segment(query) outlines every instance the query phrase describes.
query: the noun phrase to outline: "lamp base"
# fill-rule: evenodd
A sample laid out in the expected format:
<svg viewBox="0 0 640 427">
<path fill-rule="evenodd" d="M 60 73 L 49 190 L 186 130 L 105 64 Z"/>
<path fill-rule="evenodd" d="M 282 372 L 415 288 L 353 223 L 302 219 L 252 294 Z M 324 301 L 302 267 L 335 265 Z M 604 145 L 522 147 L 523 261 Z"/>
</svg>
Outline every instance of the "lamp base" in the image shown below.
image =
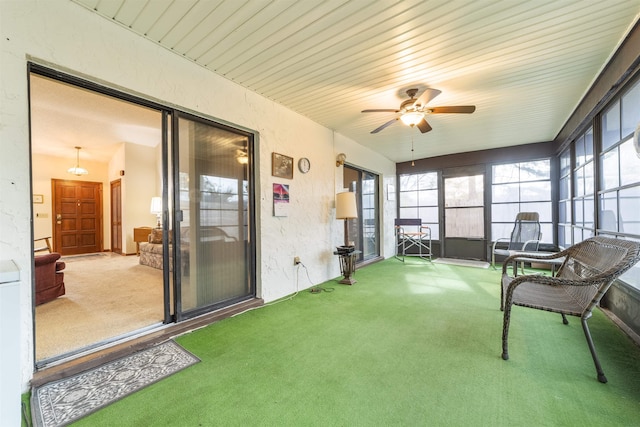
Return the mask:
<svg viewBox="0 0 640 427">
<path fill-rule="evenodd" d="M 346 277 L 339 281 L 340 284 L 354 285 L 353 284 L 357 283 L 357 282 L 354 278 L 350 277 Z"/>
<path fill-rule="evenodd" d="M 351 251 L 339 253 L 339 258 L 340 262 L 341 272 L 344 278 L 338 282 L 342 284 L 352 285 L 358 282 L 353 278 L 356 268 L 356 254 L 352 249 Z"/>
</svg>

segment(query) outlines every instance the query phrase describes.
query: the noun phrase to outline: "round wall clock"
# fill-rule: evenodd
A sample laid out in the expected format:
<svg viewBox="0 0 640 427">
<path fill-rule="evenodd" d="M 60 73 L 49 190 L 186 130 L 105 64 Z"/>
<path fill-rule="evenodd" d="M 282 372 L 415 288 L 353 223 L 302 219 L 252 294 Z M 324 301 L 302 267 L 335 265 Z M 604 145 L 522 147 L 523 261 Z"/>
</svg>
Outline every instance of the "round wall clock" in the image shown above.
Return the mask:
<svg viewBox="0 0 640 427">
<path fill-rule="evenodd" d="M 298 162 L 298 167 L 301 173 L 305 173 L 309 172 L 310 168 L 310 162 L 308 158 L 304 157 L 302 158 L 300 158 Z"/>
</svg>

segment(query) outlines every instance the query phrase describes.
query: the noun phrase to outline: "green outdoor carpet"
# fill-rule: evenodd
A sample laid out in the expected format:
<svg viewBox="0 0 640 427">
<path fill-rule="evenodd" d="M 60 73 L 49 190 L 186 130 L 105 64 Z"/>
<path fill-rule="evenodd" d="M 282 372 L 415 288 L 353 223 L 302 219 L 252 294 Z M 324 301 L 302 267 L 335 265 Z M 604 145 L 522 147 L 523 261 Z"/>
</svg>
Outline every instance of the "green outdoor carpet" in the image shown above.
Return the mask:
<svg viewBox="0 0 640 427">
<path fill-rule="evenodd" d="M 640 424 L 640 349 L 598 310 L 589 322 L 608 382 L 599 384 L 578 318 L 570 318 L 570 325 L 563 325 L 560 315 L 518 307 L 513 308 L 509 361 L 501 360 L 502 313 L 499 309 L 499 271 L 429 263 L 418 259 L 401 262 L 391 259 L 357 270 L 357 284 L 348 286 L 332 281 L 319 285 L 329 291 L 315 294 L 303 290 L 293 298 L 230 318 L 178 338 L 177 342 L 199 358 L 201 362 L 137 392 L 77 422 L 81 426 L 515 426 L 631 426 Z"/>
<path fill-rule="evenodd" d="M 436 264 L 444 264 L 462 266 L 480 268 L 489 268 L 490 264 L 487 262 L 482 261 L 461 259 L 449 258 L 435 258 L 432 262 Z"/>
</svg>

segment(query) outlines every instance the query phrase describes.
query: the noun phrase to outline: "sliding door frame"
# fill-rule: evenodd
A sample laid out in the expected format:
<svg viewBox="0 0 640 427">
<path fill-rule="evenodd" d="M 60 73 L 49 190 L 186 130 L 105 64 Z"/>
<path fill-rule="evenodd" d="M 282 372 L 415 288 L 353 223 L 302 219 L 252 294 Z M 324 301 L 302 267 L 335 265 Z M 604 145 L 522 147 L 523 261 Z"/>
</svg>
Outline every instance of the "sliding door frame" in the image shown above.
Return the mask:
<svg viewBox="0 0 640 427">
<path fill-rule="evenodd" d="M 180 203 L 180 147 L 179 138 L 180 130 L 179 123 L 180 119 L 188 120 L 240 135 L 247 138 L 248 142 L 247 152 L 248 162 L 246 167 L 249 190 L 247 196 L 247 227 L 246 255 L 248 284 L 249 292 L 245 295 L 208 305 L 191 309 L 187 311 L 183 310 L 181 271 L 182 261 L 182 254 L 180 250 L 173 250 L 174 266 L 172 279 L 174 283 L 174 303 L 173 310 L 176 322 L 192 318 L 214 310 L 256 297 L 256 216 L 254 158 L 255 133 L 205 118 L 173 109 L 172 116 L 171 136 L 172 178 L 172 202 L 173 210 L 171 214 L 172 219 L 171 228 L 175 230 L 180 230 L 183 214 Z M 180 247 L 180 241 L 181 237 L 179 232 L 175 232 L 173 242 L 174 247 Z"/>
<path fill-rule="evenodd" d="M 249 141 L 247 175 L 251 191 L 248 196 L 247 253 L 247 263 L 249 267 L 250 295 L 243 299 L 256 298 L 256 207 L 255 198 L 254 145 L 257 137 L 255 132 L 232 124 L 225 124 L 210 118 L 204 118 L 192 115 L 168 106 L 78 77 L 63 71 L 33 62 L 27 62 L 27 82 L 31 75 L 37 75 L 120 100 L 158 111 L 161 115 L 161 161 L 162 197 L 163 211 L 162 216 L 163 242 L 163 264 L 168 267 L 172 262 L 175 267 L 171 272 L 169 268 L 163 268 L 163 324 L 176 323 L 206 312 L 210 312 L 219 307 L 204 307 L 196 312 L 190 312 L 188 316 L 180 312 L 180 279 L 179 275 L 180 261 L 180 251 L 174 251 L 171 255 L 168 249 L 170 232 L 179 224 L 180 214 L 178 199 L 179 195 L 178 156 L 177 132 L 179 116 L 206 122 L 214 126 L 247 136 Z M 33 336 L 36 337 L 35 302 L 34 298 L 32 313 L 33 319 Z M 37 344 L 34 339 L 33 347 L 35 366 L 39 366 L 35 352 Z M 226 306 L 235 303 L 235 301 L 225 301 L 219 306 Z M 95 343 L 97 344 L 78 350 L 83 351 L 105 343 Z M 35 278 L 32 282 L 32 292 L 35 296 Z M 32 152 L 32 144 L 30 136 L 29 151 Z M 34 231 L 31 227 L 32 240 Z"/>
<path fill-rule="evenodd" d="M 345 164 L 343 172 L 343 186 L 349 190 L 356 193 L 356 197 L 358 213 L 358 218 L 349 220 L 348 221 L 350 227 L 354 227 L 357 232 L 357 248 L 362 251 L 358 256 L 357 263 L 364 263 L 379 259 L 380 253 L 380 174 L 349 164 Z M 367 210 L 373 210 L 374 214 L 374 218 L 365 218 L 364 211 L 365 211 L 364 202 L 365 195 L 363 189 L 364 175 L 367 174 L 374 178 L 375 183 L 374 185 L 375 191 L 373 195 L 373 207 L 368 207 Z M 375 240 L 375 248 L 374 253 L 365 254 L 365 230 L 371 230 L 373 227 L 373 237 Z M 348 182 L 344 182 L 347 179 L 346 174 L 347 169 L 357 174 L 357 178 L 355 181 L 356 186 L 354 189 Z M 351 231 L 349 236 L 353 237 Z M 370 220 L 370 224 L 365 222 Z"/>
</svg>

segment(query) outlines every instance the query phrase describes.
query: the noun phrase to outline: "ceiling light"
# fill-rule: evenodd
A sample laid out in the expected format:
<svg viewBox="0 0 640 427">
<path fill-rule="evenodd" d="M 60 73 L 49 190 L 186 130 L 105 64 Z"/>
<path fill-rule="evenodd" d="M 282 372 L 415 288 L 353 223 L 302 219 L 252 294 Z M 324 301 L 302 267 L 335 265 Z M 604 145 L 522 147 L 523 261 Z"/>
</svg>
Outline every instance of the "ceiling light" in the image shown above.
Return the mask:
<svg viewBox="0 0 640 427">
<path fill-rule="evenodd" d="M 68 169 L 67 172 L 73 174 L 77 176 L 86 175 L 88 174 L 88 170 L 81 167 L 80 168 L 79 161 L 79 152 L 81 148 L 82 147 L 76 146 L 75 148 L 77 151 L 77 157 L 76 166 Z"/>
<path fill-rule="evenodd" d="M 236 157 L 237 162 L 244 165 L 248 164 L 248 157 L 246 153 L 244 153 Z"/>
<path fill-rule="evenodd" d="M 416 111 L 412 111 L 406 113 L 401 116 L 401 119 L 403 122 L 405 124 L 412 127 L 416 125 L 423 119 L 424 115 L 424 113 Z"/>
</svg>

